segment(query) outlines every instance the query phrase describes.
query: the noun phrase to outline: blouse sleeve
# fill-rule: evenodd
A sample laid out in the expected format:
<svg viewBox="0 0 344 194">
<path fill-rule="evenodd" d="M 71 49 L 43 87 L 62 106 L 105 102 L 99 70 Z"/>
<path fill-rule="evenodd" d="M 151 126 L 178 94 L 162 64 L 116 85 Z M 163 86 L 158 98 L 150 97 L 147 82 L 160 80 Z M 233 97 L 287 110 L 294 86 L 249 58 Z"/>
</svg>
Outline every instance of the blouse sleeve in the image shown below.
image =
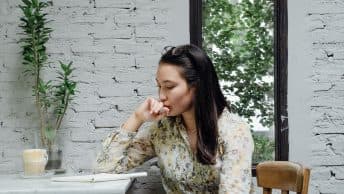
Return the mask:
<svg viewBox="0 0 344 194">
<path fill-rule="evenodd" d="M 151 137 L 151 131 L 157 126 L 153 124 L 151 127 L 145 128 L 140 129 L 139 132 L 128 132 L 121 130 L 115 131 L 108 135 L 108 137 L 104 139 L 102 145 L 102 149 L 97 157 L 95 171 L 99 173 L 100 172 L 122 173 L 140 165 L 146 161 L 154 157 L 155 153 L 154 148 L 152 144 Z"/>
<path fill-rule="evenodd" d="M 222 165 L 220 173 L 220 178 L 219 193 L 224 194 L 246 194 L 250 193 L 251 187 L 251 171 L 252 157 L 254 146 L 252 136 L 248 125 L 242 121 L 238 123 L 230 123 L 234 128 L 230 130 L 227 130 L 227 134 L 222 134 L 225 136 L 222 143 L 223 149 L 222 161 Z"/>
</svg>

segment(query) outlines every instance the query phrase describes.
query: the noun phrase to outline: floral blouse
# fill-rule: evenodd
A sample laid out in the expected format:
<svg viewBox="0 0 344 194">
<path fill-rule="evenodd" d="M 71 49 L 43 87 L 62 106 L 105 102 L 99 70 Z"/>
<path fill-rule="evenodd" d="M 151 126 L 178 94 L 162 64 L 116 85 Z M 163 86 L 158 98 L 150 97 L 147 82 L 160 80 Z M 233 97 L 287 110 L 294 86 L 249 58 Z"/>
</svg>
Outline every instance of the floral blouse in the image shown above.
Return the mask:
<svg viewBox="0 0 344 194">
<path fill-rule="evenodd" d="M 253 141 L 249 127 L 241 118 L 225 109 L 218 121 L 219 135 L 216 165 L 204 165 L 198 162 L 196 157 L 193 153 L 189 144 L 187 132 L 180 116 L 174 120 L 165 118 L 153 124 L 149 127 L 140 129 L 139 132 L 127 132 L 120 130 L 111 133 L 103 142 L 103 148 L 97 158 L 96 172 L 106 172 L 121 173 L 129 170 L 156 156 L 158 157 L 158 162 L 162 177 L 162 182 L 166 193 L 215 193 L 246 194 L 250 192 L 251 188 L 251 162 L 254 146 Z"/>
</svg>

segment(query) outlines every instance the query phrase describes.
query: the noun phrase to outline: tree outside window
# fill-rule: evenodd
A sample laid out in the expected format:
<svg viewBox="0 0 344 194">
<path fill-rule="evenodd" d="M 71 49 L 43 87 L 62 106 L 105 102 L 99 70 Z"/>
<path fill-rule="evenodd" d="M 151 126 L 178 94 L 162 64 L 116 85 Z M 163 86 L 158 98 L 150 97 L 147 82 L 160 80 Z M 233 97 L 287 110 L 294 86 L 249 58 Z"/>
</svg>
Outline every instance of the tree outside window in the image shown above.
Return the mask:
<svg viewBox="0 0 344 194">
<path fill-rule="evenodd" d="M 253 163 L 257 163 L 261 161 L 274 159 L 274 141 L 273 143 L 274 106 L 273 77 L 274 73 L 273 30 L 273 18 L 274 14 L 273 9 L 273 0 L 203 0 L 203 16 L 202 21 L 203 47 L 213 61 L 220 80 L 223 90 L 231 104 L 232 110 L 248 120 L 251 126 L 255 143 L 255 151 L 253 157 Z"/>
</svg>

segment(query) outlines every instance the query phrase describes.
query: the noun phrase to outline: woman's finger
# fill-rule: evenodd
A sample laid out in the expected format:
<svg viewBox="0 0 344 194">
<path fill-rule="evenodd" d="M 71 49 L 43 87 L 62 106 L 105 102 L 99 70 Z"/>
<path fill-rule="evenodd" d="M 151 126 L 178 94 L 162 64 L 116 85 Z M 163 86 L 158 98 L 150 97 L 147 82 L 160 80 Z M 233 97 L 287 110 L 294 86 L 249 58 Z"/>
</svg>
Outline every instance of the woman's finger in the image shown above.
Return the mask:
<svg viewBox="0 0 344 194">
<path fill-rule="evenodd" d="M 156 101 L 158 100 L 152 99 L 151 100 L 151 106 L 150 104 L 149 110 L 150 114 L 153 114 L 156 108 L 158 102 Z"/>
<path fill-rule="evenodd" d="M 164 107 L 160 109 L 158 117 L 159 120 L 163 118 L 164 117 L 166 117 L 169 113 L 169 109 L 165 107 Z"/>
<path fill-rule="evenodd" d="M 162 102 L 158 102 L 157 105 L 155 112 L 157 113 L 161 113 L 160 112 L 163 107 L 163 103 Z"/>
<path fill-rule="evenodd" d="M 165 107 L 162 107 L 161 111 L 164 113 L 168 114 L 169 112 L 169 108 Z"/>
<path fill-rule="evenodd" d="M 154 101 L 154 99 L 153 98 L 149 98 L 148 101 L 148 110 L 150 111 L 153 105 Z"/>
<path fill-rule="evenodd" d="M 158 101 L 154 99 L 153 101 L 154 101 L 152 106 L 151 109 L 151 114 L 156 114 L 158 112 L 159 108 L 159 102 Z"/>
<path fill-rule="evenodd" d="M 154 104 L 152 108 L 152 111 L 155 115 L 156 111 L 156 110 L 158 106 L 158 102 L 156 101 L 154 101 Z"/>
<path fill-rule="evenodd" d="M 150 114 L 152 114 L 154 110 L 155 105 L 156 103 L 154 99 L 151 99 L 151 104 L 149 108 Z"/>
</svg>

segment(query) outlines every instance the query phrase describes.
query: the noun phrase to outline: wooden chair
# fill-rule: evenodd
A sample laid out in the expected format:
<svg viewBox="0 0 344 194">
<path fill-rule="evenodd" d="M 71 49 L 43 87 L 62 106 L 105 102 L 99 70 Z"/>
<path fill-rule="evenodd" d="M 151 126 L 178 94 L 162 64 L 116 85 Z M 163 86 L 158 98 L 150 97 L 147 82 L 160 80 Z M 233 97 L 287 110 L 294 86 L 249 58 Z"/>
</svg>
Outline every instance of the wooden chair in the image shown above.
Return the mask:
<svg viewBox="0 0 344 194">
<path fill-rule="evenodd" d="M 256 168 L 257 182 L 258 186 L 263 188 L 263 194 L 271 194 L 273 189 L 280 189 L 282 194 L 289 194 L 289 191 L 293 191 L 299 194 L 307 194 L 308 190 L 310 174 L 310 169 L 306 168 L 301 165 L 297 163 L 286 161 L 269 161 L 263 162 L 258 164 Z"/>
</svg>

